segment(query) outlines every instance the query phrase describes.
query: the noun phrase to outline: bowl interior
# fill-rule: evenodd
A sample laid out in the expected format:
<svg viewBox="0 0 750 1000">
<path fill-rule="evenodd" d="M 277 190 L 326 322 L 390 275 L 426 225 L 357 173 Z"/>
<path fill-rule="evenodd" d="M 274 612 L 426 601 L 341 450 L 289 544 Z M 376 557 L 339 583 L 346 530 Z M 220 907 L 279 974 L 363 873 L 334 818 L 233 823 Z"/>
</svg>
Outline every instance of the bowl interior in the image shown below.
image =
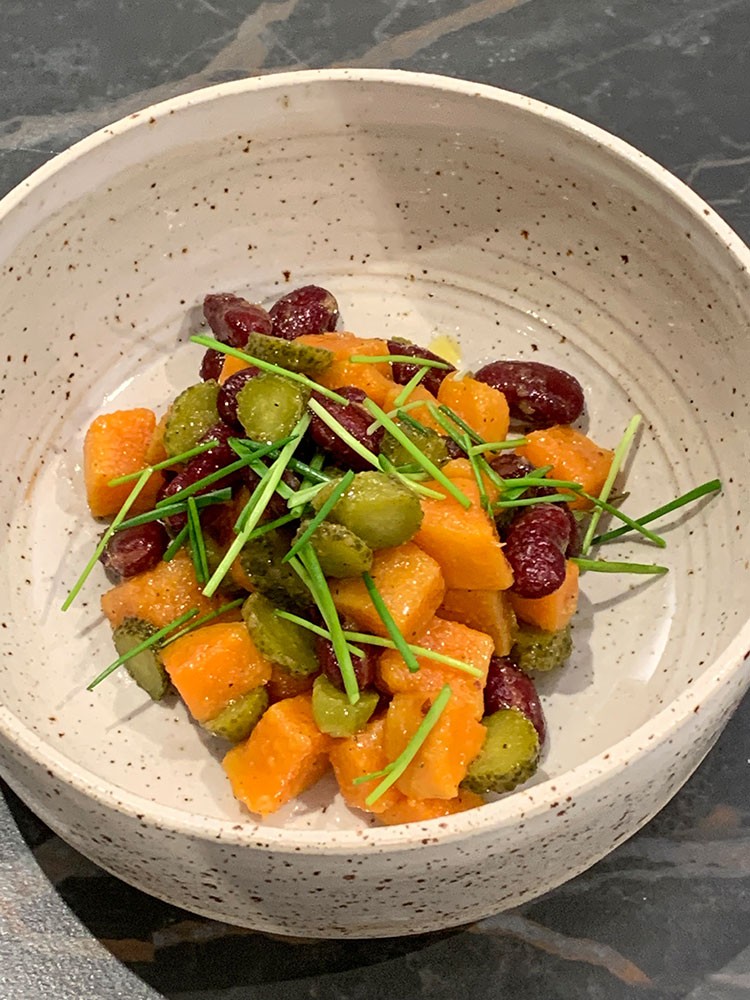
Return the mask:
<svg viewBox="0 0 750 1000">
<path fill-rule="evenodd" d="M 746 271 L 721 245 L 713 218 L 675 194 L 668 178 L 655 182 L 635 153 L 630 159 L 553 114 L 543 115 L 522 99 L 475 96 L 468 85 L 450 92 L 428 82 L 318 80 L 293 86 L 280 80 L 225 88 L 113 128 L 109 140 L 93 140 L 7 206 L 0 234 L 3 377 L 2 509 L 8 537 L 0 594 L 6 655 L 0 661 L 4 709 L 69 760 L 110 785 L 192 814 L 235 822 L 243 817 L 218 766 L 219 752 L 190 724 L 180 705 L 154 706 L 123 676 L 115 676 L 89 695 L 84 686 L 113 656 L 108 628 L 97 608 L 104 573 L 96 570 L 74 608 L 62 615 L 59 603 L 86 561 L 100 529 L 86 514 L 80 463 L 83 433 L 95 413 L 138 404 L 163 410 L 178 390 L 196 380 L 201 351 L 185 339 L 202 325 L 199 304 L 208 290 L 233 290 L 266 304 L 291 287 L 311 281 L 327 285 L 340 302 L 345 327 L 365 335 L 402 335 L 427 344 L 438 333 L 456 339 L 468 367 L 496 357 L 528 358 L 562 366 L 582 380 L 588 400 L 584 425 L 598 442 L 613 448 L 634 411 L 645 414 L 643 430 L 627 478 L 627 510 L 636 516 L 717 475 L 727 486 L 721 498 L 668 522 L 666 553 L 626 539 L 607 549 L 606 557 L 669 565 L 666 578 L 586 575 L 570 666 L 540 683 L 552 736 L 536 782 L 552 778 L 606 751 L 652 717 L 707 670 L 747 619 L 748 582 L 723 586 L 728 573 L 748 559 L 748 541 L 733 474 L 748 462 L 747 404 L 743 374 L 750 370 L 746 333 L 750 298 Z M 325 785 L 267 823 L 325 828 L 363 824 L 342 806 L 321 809 L 333 789 Z"/>
</svg>

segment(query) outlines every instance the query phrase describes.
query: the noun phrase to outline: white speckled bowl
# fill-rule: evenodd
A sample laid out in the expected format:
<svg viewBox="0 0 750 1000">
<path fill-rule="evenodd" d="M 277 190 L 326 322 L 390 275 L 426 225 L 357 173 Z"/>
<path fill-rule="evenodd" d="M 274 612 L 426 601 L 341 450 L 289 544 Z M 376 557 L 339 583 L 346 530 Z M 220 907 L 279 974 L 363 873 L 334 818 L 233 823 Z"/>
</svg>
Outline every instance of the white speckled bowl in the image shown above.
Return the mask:
<svg viewBox="0 0 750 1000">
<path fill-rule="evenodd" d="M 42 168 L 0 203 L 2 338 L 2 519 L 6 526 L 0 594 L 0 767 L 12 786 L 52 828 L 97 863 L 145 890 L 196 912 L 259 929 L 308 936 L 400 935 L 459 924 L 527 900 L 583 870 L 646 823 L 702 760 L 747 685 L 750 592 L 747 493 L 734 481 L 750 462 L 747 374 L 750 369 L 748 251 L 712 211 L 665 171 L 627 145 L 569 115 L 519 96 L 459 81 L 394 72 L 322 71 L 239 81 L 173 100 L 105 129 Z M 80 472 L 82 433 L 95 412 L 135 404 L 160 406 L 195 377 L 200 352 L 185 343 L 206 290 L 234 289 L 267 302 L 284 290 L 287 271 L 292 285 L 319 280 L 338 295 L 347 327 L 365 334 L 402 334 L 426 341 L 437 331 L 457 337 L 470 364 L 498 355 L 541 359 L 574 371 L 587 389 L 589 427 L 596 440 L 613 446 L 633 411 L 644 412 L 646 429 L 628 479 L 628 509 L 640 513 L 717 474 L 727 485 L 723 495 L 667 528 L 669 576 L 657 580 L 587 575 L 570 667 L 541 684 L 552 738 L 533 785 L 469 813 L 420 825 L 375 829 L 329 800 L 330 784 L 260 825 L 233 800 L 215 754 L 182 710 L 153 705 L 122 675 L 87 695 L 84 685 L 111 656 L 109 631 L 98 611 L 101 573 L 67 615 L 58 608 L 98 535 L 85 509 Z M 651 561 L 654 550 L 623 541 L 612 556 Z"/>
</svg>

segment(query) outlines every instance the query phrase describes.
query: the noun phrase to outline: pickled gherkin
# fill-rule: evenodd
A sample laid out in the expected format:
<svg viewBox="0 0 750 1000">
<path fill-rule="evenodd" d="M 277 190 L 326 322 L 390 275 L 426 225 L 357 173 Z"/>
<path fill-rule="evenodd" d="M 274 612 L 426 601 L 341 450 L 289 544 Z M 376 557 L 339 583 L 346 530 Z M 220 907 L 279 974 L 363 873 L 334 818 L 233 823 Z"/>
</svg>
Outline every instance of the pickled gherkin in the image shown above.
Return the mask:
<svg viewBox="0 0 750 1000">
<path fill-rule="evenodd" d="M 487 730 L 484 746 L 478 755 L 470 764 L 461 786 L 478 794 L 509 791 L 530 778 L 536 770 L 540 751 L 539 739 L 535 727 L 527 717 L 515 708 L 506 708 L 485 717 L 481 722 Z"/>
<path fill-rule="evenodd" d="M 255 358 L 277 365 L 289 371 L 311 375 L 321 375 L 332 365 L 334 355 L 330 350 L 262 334 L 255 332 L 250 334 L 244 350 Z"/>
<path fill-rule="evenodd" d="M 256 441 L 270 444 L 287 436 L 292 432 L 305 410 L 308 393 L 302 386 L 278 375 L 263 373 L 252 378 L 241 388 L 236 397 L 238 418 L 248 437 Z"/>
<path fill-rule="evenodd" d="M 276 529 L 249 541 L 243 547 L 238 557 L 242 569 L 252 583 L 254 589 L 267 597 L 274 604 L 292 612 L 312 607 L 312 596 L 290 564 L 281 562 L 290 547 L 290 534 L 283 529 Z"/>
<path fill-rule="evenodd" d="M 373 551 L 364 541 L 343 525 L 324 521 L 315 530 L 310 540 L 325 576 L 339 579 L 357 577 L 370 570 L 373 560 Z M 304 532 L 306 525 L 303 523 L 299 531 L 298 536 Z"/>
<path fill-rule="evenodd" d="M 248 737 L 268 706 L 269 702 L 269 696 L 264 686 L 259 686 L 229 703 L 217 716 L 203 723 L 203 728 L 215 735 L 234 743 L 240 742 Z"/>
<path fill-rule="evenodd" d="M 315 650 L 315 638 L 313 633 L 294 623 L 277 616 L 274 604 L 259 593 L 252 593 L 242 605 L 242 615 L 249 633 L 257 649 L 270 660 L 283 666 L 294 676 L 308 676 L 315 673 L 320 669 Z"/>
<path fill-rule="evenodd" d="M 420 428 L 409 422 L 396 419 L 395 423 L 411 442 L 428 458 L 435 464 L 439 466 L 449 460 L 449 455 L 446 440 L 429 427 Z M 381 454 L 385 455 L 395 466 L 408 465 L 414 462 L 413 456 L 390 434 L 386 434 L 381 445 Z"/>
<path fill-rule="evenodd" d="M 334 737 L 347 737 L 355 734 L 364 728 L 378 705 L 380 695 L 374 690 L 360 692 L 359 700 L 353 706 L 344 691 L 339 689 L 322 673 L 315 679 L 312 692 L 312 706 L 313 716 L 320 731 Z"/>
<path fill-rule="evenodd" d="M 137 685 L 149 695 L 152 700 L 160 701 L 170 689 L 171 684 L 158 648 L 152 645 L 126 660 L 124 666 Z M 132 649 L 155 634 L 157 630 L 153 625 L 142 619 L 134 617 L 127 617 L 113 630 L 113 641 L 119 657 L 127 654 Z"/>
<path fill-rule="evenodd" d="M 169 410 L 164 431 L 163 444 L 168 456 L 175 456 L 194 448 L 204 434 L 219 421 L 217 402 L 219 390 L 218 382 L 209 380 L 190 386 L 177 396 Z"/>
<path fill-rule="evenodd" d="M 328 515 L 329 521 L 342 524 L 360 538 L 373 550 L 398 546 L 412 538 L 421 525 L 423 512 L 417 495 L 397 480 L 381 472 L 367 471 L 356 474 L 349 488 L 341 497 Z M 313 507 L 318 511 L 331 491 L 330 485 L 320 490 L 313 499 Z"/>
<path fill-rule="evenodd" d="M 568 658 L 572 651 L 572 641 L 570 624 L 560 631 L 548 632 L 524 623 L 519 623 L 519 628 L 509 657 L 525 672 L 538 671 L 549 671 L 560 667 Z"/>
</svg>

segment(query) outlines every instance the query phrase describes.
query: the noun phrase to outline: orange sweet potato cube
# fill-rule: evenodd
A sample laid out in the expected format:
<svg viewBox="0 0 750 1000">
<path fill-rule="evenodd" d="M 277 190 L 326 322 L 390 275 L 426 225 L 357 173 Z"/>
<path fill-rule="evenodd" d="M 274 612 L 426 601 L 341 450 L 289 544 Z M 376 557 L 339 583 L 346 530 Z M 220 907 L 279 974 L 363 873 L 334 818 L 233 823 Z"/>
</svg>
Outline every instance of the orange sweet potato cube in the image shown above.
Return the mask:
<svg viewBox="0 0 750 1000">
<path fill-rule="evenodd" d="M 88 505 L 94 517 L 105 517 L 118 512 L 134 487 L 135 480 L 113 486 L 107 485 L 111 479 L 139 471 L 149 465 L 148 455 L 156 427 L 156 417 L 152 410 L 142 408 L 117 411 L 96 417 L 89 427 L 84 440 L 83 457 L 84 478 Z M 162 473 L 158 472 L 151 476 L 130 509 L 133 514 L 150 510 L 154 504 L 157 493 L 163 481 Z"/>
<path fill-rule="evenodd" d="M 463 589 L 448 589 L 438 612 L 442 618 L 461 623 L 488 635 L 493 639 L 495 653 L 500 656 L 507 656 L 512 647 L 517 629 L 516 619 L 508 591 Z"/>
</svg>

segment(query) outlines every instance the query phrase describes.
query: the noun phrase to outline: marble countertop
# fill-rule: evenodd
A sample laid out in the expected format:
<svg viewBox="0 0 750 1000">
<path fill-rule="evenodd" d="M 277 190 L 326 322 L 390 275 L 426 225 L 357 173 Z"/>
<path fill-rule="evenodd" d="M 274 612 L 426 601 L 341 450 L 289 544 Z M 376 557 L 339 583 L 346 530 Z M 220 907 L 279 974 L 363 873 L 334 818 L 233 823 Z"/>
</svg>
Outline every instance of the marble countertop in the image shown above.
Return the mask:
<svg viewBox="0 0 750 1000">
<path fill-rule="evenodd" d="M 152 899 L 109 876 L 62 843 L 6 789 L 0 796 L 0 999 L 35 1000 L 53 991 L 57 1000 L 165 999 L 174 1000 L 453 1000 L 461 990 L 480 1000 L 509 996 L 519 1000 L 568 998 L 730 1000 L 750 999 L 750 702 L 747 698 L 710 755 L 683 790 L 644 830 L 591 870 L 538 901 L 464 929 L 412 938 L 351 942 L 276 939 L 204 920 Z M 470 78 L 532 95 L 581 115 L 623 137 L 663 163 L 707 199 L 746 241 L 750 236 L 750 4 L 746 0 L 369 0 L 66 0 L 5 0 L 0 24 L 0 195 L 72 141 L 149 103 L 213 83 L 263 72 L 338 65 L 408 68 Z"/>
</svg>

